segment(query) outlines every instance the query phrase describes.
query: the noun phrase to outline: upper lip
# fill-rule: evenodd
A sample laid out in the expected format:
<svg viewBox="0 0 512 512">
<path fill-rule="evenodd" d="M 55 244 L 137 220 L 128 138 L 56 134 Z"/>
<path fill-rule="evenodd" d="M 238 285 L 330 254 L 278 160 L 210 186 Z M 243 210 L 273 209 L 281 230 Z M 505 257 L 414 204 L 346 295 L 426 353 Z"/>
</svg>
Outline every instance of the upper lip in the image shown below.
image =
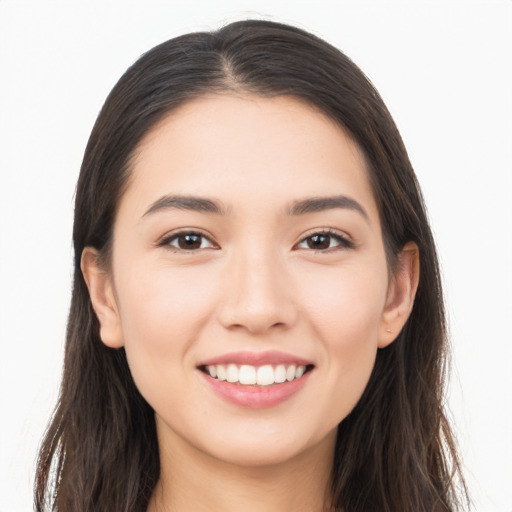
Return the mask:
<svg viewBox="0 0 512 512">
<path fill-rule="evenodd" d="M 269 365 L 277 365 L 281 364 L 288 365 L 294 364 L 300 366 L 304 366 L 313 365 L 312 361 L 287 353 L 276 351 L 253 352 L 245 351 L 237 351 L 220 355 L 200 362 L 198 366 L 208 366 L 226 364 L 249 365 L 256 366 Z"/>
</svg>

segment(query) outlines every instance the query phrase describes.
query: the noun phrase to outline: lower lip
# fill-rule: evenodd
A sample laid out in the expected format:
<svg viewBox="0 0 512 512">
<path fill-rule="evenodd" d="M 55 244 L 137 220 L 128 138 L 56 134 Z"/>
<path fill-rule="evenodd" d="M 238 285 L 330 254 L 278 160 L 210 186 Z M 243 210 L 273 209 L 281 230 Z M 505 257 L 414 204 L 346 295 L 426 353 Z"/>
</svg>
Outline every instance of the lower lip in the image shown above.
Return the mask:
<svg viewBox="0 0 512 512">
<path fill-rule="evenodd" d="M 312 371 L 309 371 L 299 378 L 294 380 L 268 386 L 241 385 L 237 383 L 231 383 L 213 378 L 202 372 L 200 372 L 212 390 L 222 398 L 231 403 L 242 407 L 256 409 L 268 408 L 276 406 L 285 401 L 300 391 L 307 381 Z"/>
</svg>

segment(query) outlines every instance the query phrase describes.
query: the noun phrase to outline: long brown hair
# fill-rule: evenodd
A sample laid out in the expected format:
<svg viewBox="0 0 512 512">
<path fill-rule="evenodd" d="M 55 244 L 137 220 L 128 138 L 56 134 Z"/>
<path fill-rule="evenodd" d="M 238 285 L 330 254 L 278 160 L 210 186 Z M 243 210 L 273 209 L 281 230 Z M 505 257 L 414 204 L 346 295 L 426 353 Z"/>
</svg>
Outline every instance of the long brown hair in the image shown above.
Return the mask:
<svg viewBox="0 0 512 512">
<path fill-rule="evenodd" d="M 153 410 L 140 395 L 131 377 L 124 350 L 109 349 L 100 341 L 98 324 L 80 268 L 80 257 L 85 246 L 93 246 L 108 260 L 117 206 L 130 174 L 130 162 L 140 140 L 160 119 L 178 106 L 205 93 L 233 91 L 248 92 L 268 97 L 288 94 L 308 102 L 343 126 L 363 150 L 379 211 L 388 260 L 391 268 L 401 248 L 410 240 L 418 244 L 421 264 L 420 280 L 412 313 L 395 342 L 378 352 L 372 376 L 357 406 L 339 425 L 332 479 L 332 492 L 334 507 L 345 512 L 435 512 L 459 510 L 467 501 L 453 437 L 443 410 L 443 395 L 447 349 L 445 317 L 437 257 L 419 187 L 398 130 L 378 93 L 360 70 L 344 54 L 321 39 L 299 29 L 274 22 L 252 20 L 232 23 L 217 31 L 188 34 L 163 43 L 146 53 L 123 75 L 106 100 L 88 141 L 77 187 L 73 237 L 75 254 L 73 293 L 68 325 L 63 379 L 58 405 L 41 447 L 35 486 L 36 511 L 51 509 L 61 512 L 144 512 L 159 475 L 159 455 Z"/>
</svg>

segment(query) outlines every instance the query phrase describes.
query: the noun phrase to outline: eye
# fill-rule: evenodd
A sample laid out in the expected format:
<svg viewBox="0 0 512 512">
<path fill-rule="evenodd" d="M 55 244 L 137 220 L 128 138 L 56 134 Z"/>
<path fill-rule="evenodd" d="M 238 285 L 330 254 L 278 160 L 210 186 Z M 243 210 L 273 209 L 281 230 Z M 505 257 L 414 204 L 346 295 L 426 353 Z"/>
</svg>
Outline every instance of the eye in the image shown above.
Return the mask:
<svg viewBox="0 0 512 512">
<path fill-rule="evenodd" d="M 296 247 L 299 249 L 309 249 L 326 252 L 330 249 L 343 248 L 352 248 L 354 245 L 352 241 L 338 233 L 328 230 L 315 233 L 303 239 Z"/>
<path fill-rule="evenodd" d="M 200 249 L 213 248 L 217 248 L 217 246 L 207 237 L 204 234 L 196 232 L 179 232 L 162 240 L 159 244 L 161 246 L 169 246 L 173 249 L 181 251 L 195 251 Z"/>
</svg>

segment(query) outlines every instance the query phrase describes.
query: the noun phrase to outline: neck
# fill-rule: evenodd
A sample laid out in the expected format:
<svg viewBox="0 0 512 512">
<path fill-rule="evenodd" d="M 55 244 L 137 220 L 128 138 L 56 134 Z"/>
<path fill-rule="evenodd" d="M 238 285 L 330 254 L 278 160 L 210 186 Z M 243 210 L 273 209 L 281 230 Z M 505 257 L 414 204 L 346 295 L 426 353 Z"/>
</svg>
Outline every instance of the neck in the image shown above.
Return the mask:
<svg viewBox="0 0 512 512">
<path fill-rule="evenodd" d="M 215 510 L 226 512 L 308 512 L 326 512 L 332 510 L 330 506 L 330 492 L 331 472 L 335 439 L 335 432 L 328 439 L 289 460 L 274 464 L 254 466 L 236 466 L 213 458 L 204 453 L 176 453 L 176 444 L 172 453 L 166 453 L 161 450 L 161 473 L 147 512 L 203 512 Z M 181 447 L 188 451 L 190 447 Z"/>
</svg>

